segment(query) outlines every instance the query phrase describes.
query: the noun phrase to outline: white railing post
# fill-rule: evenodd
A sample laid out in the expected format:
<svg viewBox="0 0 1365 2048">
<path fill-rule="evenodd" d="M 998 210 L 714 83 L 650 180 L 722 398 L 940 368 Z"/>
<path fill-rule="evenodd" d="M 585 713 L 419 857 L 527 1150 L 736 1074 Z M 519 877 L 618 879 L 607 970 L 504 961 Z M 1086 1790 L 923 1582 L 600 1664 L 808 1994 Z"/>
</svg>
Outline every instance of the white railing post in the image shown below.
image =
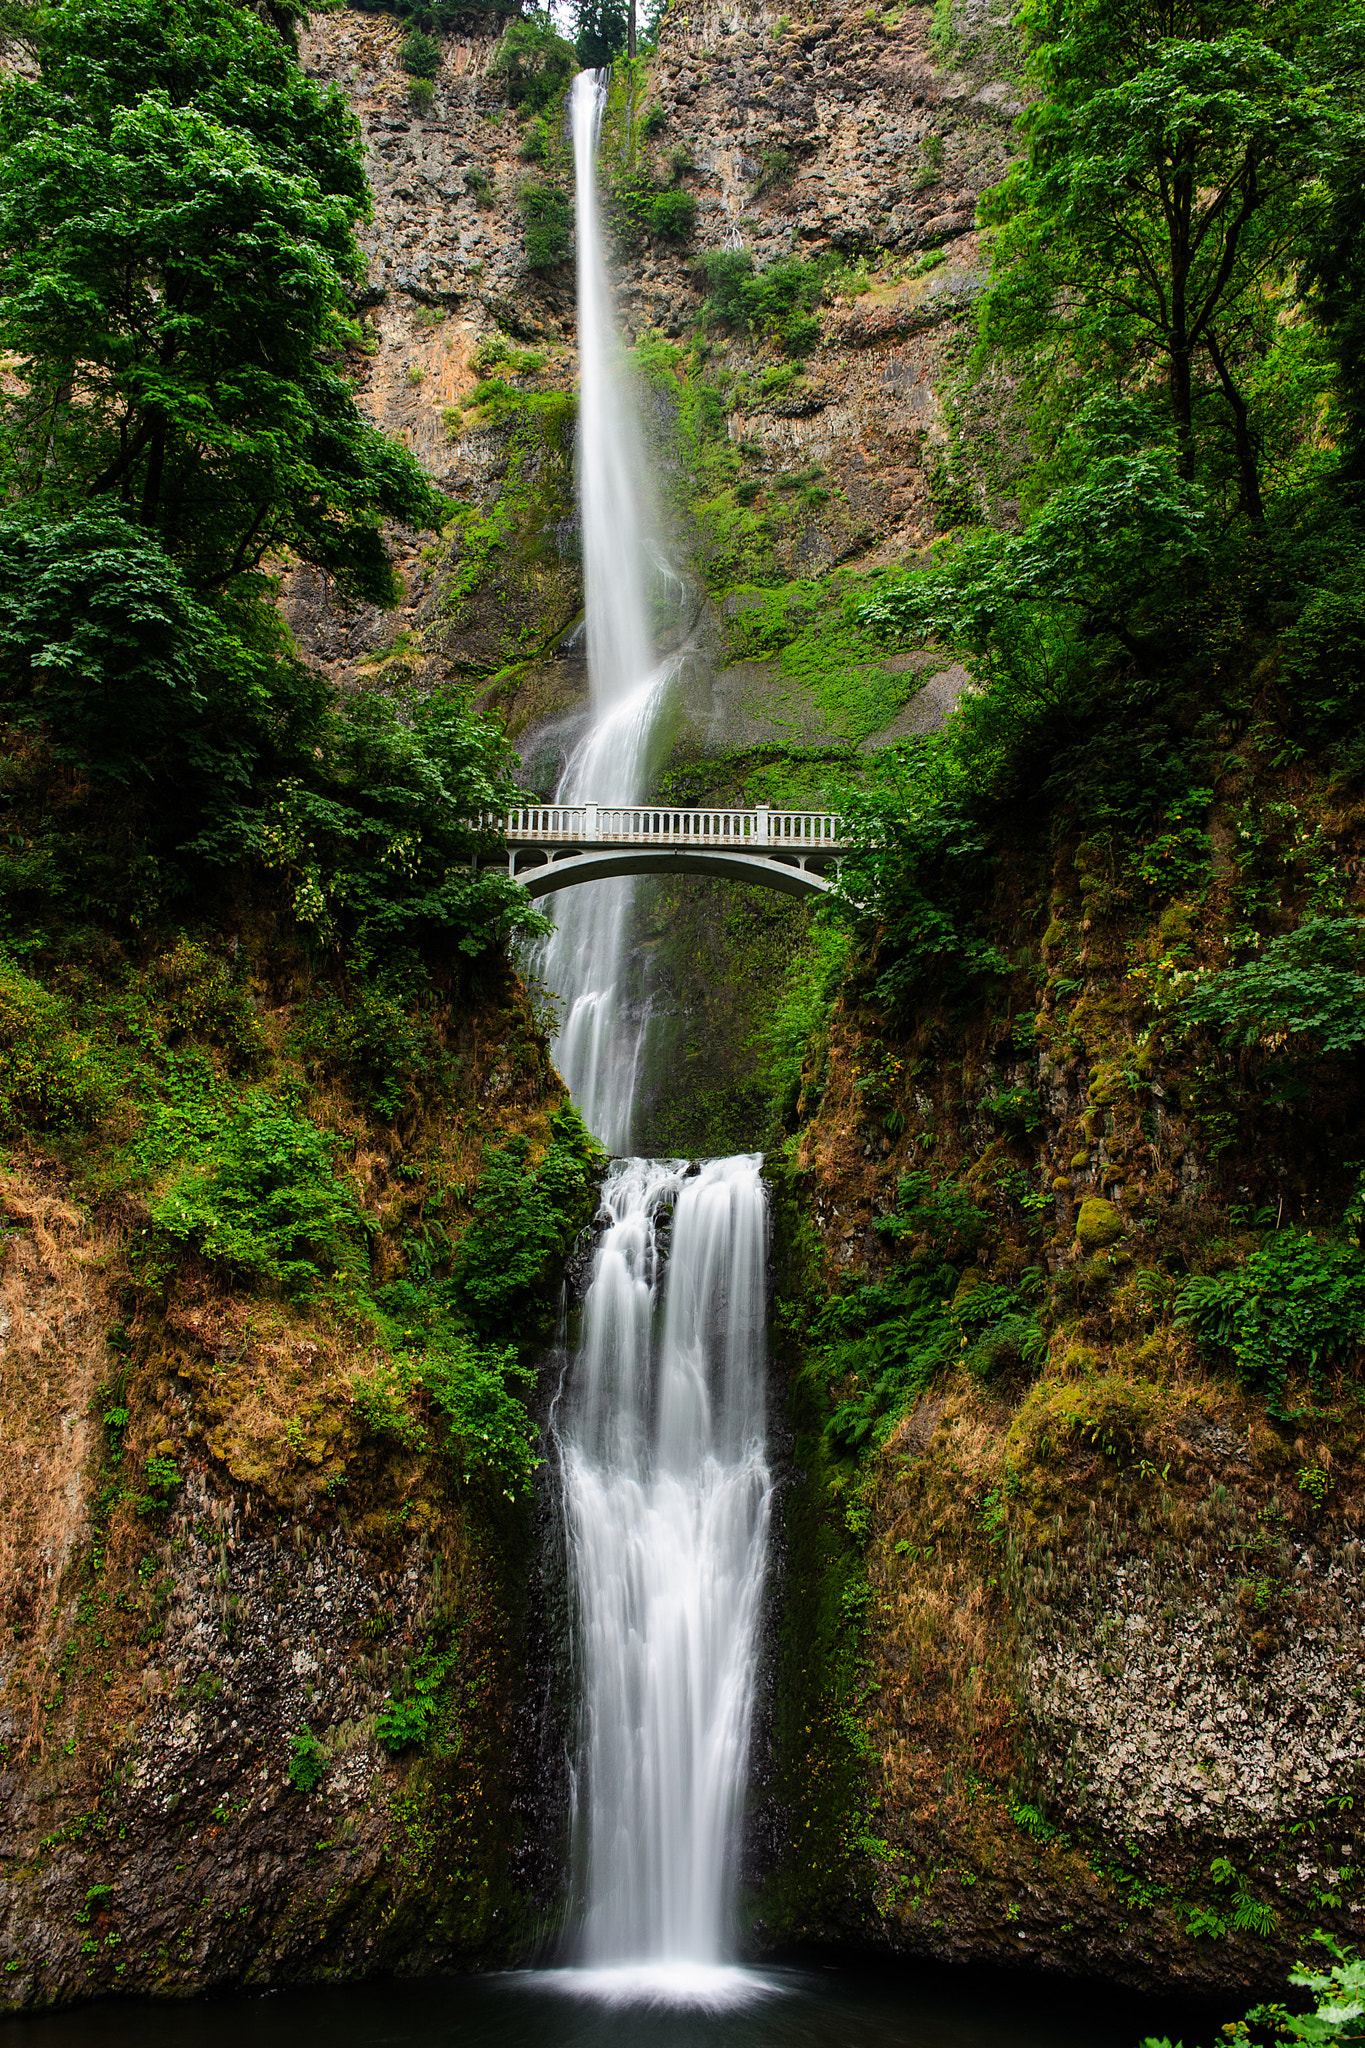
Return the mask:
<svg viewBox="0 0 1365 2048">
<path fill-rule="evenodd" d="M 835 813 L 773 811 L 768 804 L 731 810 L 699 806 L 675 809 L 656 808 L 620 810 L 591 803 L 568 805 L 551 803 L 521 804 L 504 814 L 480 817 L 487 829 L 503 828 L 507 842 L 574 839 L 589 841 L 684 842 L 699 847 L 737 846 L 756 850 L 777 845 L 825 850 L 843 846 L 841 817 Z"/>
</svg>

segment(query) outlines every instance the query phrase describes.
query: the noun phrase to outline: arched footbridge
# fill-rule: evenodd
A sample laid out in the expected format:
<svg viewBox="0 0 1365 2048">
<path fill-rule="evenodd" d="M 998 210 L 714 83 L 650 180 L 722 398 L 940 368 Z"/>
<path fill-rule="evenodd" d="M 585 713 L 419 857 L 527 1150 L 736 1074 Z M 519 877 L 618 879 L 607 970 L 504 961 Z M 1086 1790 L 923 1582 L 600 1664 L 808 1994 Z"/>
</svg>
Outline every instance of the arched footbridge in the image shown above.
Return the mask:
<svg viewBox="0 0 1365 2048">
<path fill-rule="evenodd" d="M 779 810 L 760 805 L 750 809 L 652 805 L 608 806 L 587 803 L 535 805 L 512 810 L 506 818 L 509 875 L 533 898 L 585 882 L 617 876 L 684 872 L 717 875 L 798 895 L 827 892 L 833 887 L 832 872 L 845 845 L 840 835 L 841 821 L 835 814 Z"/>
</svg>

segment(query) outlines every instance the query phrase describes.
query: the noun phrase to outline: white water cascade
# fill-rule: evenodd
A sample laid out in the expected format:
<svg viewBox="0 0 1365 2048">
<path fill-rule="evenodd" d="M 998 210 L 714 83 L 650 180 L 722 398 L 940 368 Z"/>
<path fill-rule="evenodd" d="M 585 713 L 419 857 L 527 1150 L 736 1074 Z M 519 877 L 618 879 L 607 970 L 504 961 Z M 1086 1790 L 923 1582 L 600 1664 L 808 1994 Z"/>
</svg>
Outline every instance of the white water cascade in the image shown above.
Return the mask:
<svg viewBox="0 0 1365 2048">
<path fill-rule="evenodd" d="M 582 1338 L 551 1419 L 560 1467 L 580 1706 L 574 1777 L 573 1854 L 581 1920 L 575 1943 L 582 1970 L 557 1973 L 599 1993 L 712 2001 L 751 1994 L 757 1980 L 725 1967 L 733 1932 L 738 1834 L 747 1776 L 772 1488 L 765 1452 L 765 1197 L 758 1154 L 703 1163 L 616 1158 L 604 1185 L 599 1240 L 583 1308 Z M 648 785 L 650 740 L 674 664 L 655 660 L 647 625 L 649 525 L 630 389 L 613 324 L 598 219 L 595 150 L 606 80 L 580 74 L 570 99 L 576 160 L 580 369 L 579 464 L 593 726 L 568 763 L 559 791 L 564 800 L 637 801 Z M 621 994 L 631 883 L 611 882 L 565 891 L 541 970 L 565 1006 L 556 1059 L 587 1122 L 613 1151 L 627 1150 L 642 1028 Z"/>
<path fill-rule="evenodd" d="M 586 604 L 586 637 L 593 721 L 565 768 L 555 795 L 562 802 L 634 803 L 646 792 L 650 743 L 677 658 L 658 660 L 651 643 L 647 597 L 652 523 L 630 376 L 614 321 L 601 235 L 596 173 L 596 141 L 610 74 L 584 72 L 572 82 L 570 105 L 576 174 L 577 298 L 580 375 L 578 466 Z M 556 907 L 558 922 L 539 963 L 544 982 L 564 1004 L 555 1050 L 557 1063 L 589 1128 L 613 1151 L 629 1147 L 632 1102 L 646 1019 L 629 1016 L 622 986 L 624 938 L 634 884 L 623 879 L 565 892 Z"/>
<path fill-rule="evenodd" d="M 736 1834 L 746 1777 L 771 1494 L 764 1444 L 764 1338 L 766 1211 L 758 1154 L 711 1161 L 690 1172 L 681 1161 L 618 1161 L 603 1193 L 607 1227 L 599 1244 L 560 1445 L 577 1627 L 582 1702 L 575 1834 L 584 1892 L 583 1960 L 591 1965 L 718 1965 L 730 1940 Z"/>
</svg>

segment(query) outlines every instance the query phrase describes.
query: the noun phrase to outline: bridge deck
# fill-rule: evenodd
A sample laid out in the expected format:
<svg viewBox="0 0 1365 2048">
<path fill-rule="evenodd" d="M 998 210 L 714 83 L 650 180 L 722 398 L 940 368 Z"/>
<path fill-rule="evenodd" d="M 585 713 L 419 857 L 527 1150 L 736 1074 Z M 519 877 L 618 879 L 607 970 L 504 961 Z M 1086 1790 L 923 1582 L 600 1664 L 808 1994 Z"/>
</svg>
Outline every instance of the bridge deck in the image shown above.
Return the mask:
<svg viewBox="0 0 1365 2048">
<path fill-rule="evenodd" d="M 505 820 L 509 874 L 534 897 L 591 880 L 623 875 L 682 871 L 714 874 L 798 894 L 827 891 L 832 885 L 824 873 L 844 847 L 837 814 L 752 808 L 684 807 L 644 804 L 628 806 L 548 804 L 518 807 Z"/>
</svg>

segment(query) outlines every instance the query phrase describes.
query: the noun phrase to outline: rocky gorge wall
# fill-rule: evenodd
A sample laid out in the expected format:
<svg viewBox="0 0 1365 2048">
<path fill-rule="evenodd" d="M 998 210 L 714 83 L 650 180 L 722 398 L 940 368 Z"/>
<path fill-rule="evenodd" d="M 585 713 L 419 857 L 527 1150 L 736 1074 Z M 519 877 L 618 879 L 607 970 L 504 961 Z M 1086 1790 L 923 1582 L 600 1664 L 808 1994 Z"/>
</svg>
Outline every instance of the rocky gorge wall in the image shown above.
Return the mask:
<svg viewBox="0 0 1365 2048">
<path fill-rule="evenodd" d="M 1358 1940 L 1362 1441 L 1350 1397 L 1287 1430 L 1201 1360 L 1172 1303 L 1199 1236 L 1267 1192 L 1249 1167 L 1211 1157 L 1178 1056 L 1142 1058 L 1125 961 L 1155 959 L 1199 914 L 1124 910 L 1098 851 L 1065 844 L 1048 872 L 1003 867 L 999 924 L 1022 967 L 1006 1006 L 894 1030 L 857 987 L 821 1007 L 773 1174 L 780 1271 L 774 1347 L 794 1427 L 770 1746 L 755 1783 L 751 1942 L 1034 1965 L 1138 1986 L 1273 1987 L 1318 1923 Z M 165 1314 L 132 1313 L 122 1282 L 140 1214 L 73 1200 L 62 1168 L 31 1149 L 8 1167 L 3 1309 L 5 1666 L 2 2002 L 27 2007 L 113 1989 L 171 1993 L 524 1956 L 544 1920 L 535 1792 L 515 1775 L 534 1531 L 471 1507 L 431 1443 L 405 1439 L 353 1327 L 289 1328 L 201 1277 Z M 848 601 L 954 520 L 966 487 L 1009 519 L 1008 418 L 963 420 L 950 378 L 983 269 L 975 201 L 1007 164 L 1018 97 L 1007 18 L 963 4 L 812 15 L 674 7 L 632 90 L 614 89 L 605 143 L 621 240 L 619 306 L 635 350 L 666 523 L 689 581 L 670 628 L 685 651 L 658 787 L 681 800 L 835 801 L 880 744 L 933 728 L 967 680 L 941 649 L 887 652 L 862 634 Z M 455 508 L 445 534 L 398 536 L 406 598 L 396 613 L 345 610 L 312 573 L 289 576 L 284 605 L 306 655 L 347 690 L 459 685 L 508 724 L 532 787 L 548 788 L 586 712 L 573 489 L 573 277 L 569 262 L 528 270 L 520 193 L 568 183 L 563 130 L 512 108 L 494 36 L 446 35 L 428 108 L 415 106 L 393 18 L 339 9 L 304 30 L 303 63 L 344 90 L 362 125 L 375 195 L 358 373 L 370 414 L 414 447 Z M 772 1134 L 774 1004 L 811 943 L 806 913 L 762 893 L 691 883 L 640 889 L 638 991 L 656 1004 L 644 1141 L 661 1150 L 728 1150 Z M 980 1242 L 946 1244 L 964 1330 L 976 1289 L 1050 1301 L 1045 1361 L 987 1379 L 950 1364 L 886 1439 L 853 1459 L 830 1448 L 830 1409 L 859 1390 L 811 1328 L 830 1296 L 886 1280 L 900 1179 L 931 1167 L 992 1218 Z M 522 999 L 474 1018 L 460 1097 L 438 1128 L 404 1138 L 336 1104 L 387 1276 L 419 1271 L 427 1213 L 464 1228 L 482 1145 L 546 1132 L 559 1092 Z M 832 266 L 803 343 L 706 315 L 708 254 Z M 639 189 L 690 195 L 696 224 L 683 244 L 639 226 Z M 420 1743 L 391 1750 L 378 1726 L 395 1701 L 437 1701 Z M 181 1490 L 108 1506 L 150 1459 L 170 1461 Z M 266 1032 L 286 1033 L 293 1002 L 279 990 L 261 1000 Z"/>
<path fill-rule="evenodd" d="M 97 1201 L 69 1159 L 19 1145 L 0 1178 L 5 1227 L 0 1298 L 0 1859 L 0 1997 L 8 2010 L 41 2007 L 108 1992 L 178 1997 L 211 1989 L 479 1962 L 525 1953 L 550 1905 L 538 1880 L 545 1813 L 521 1730 L 542 1714 L 525 1681 L 534 1508 L 451 1457 L 435 1401 L 413 1391 L 414 1358 L 345 1287 L 261 1294 L 228 1262 L 184 1255 L 148 1284 L 148 1199 L 116 1188 Z M 311 1096 L 366 1225 L 376 1285 L 411 1275 L 471 1228 L 488 1151 L 543 1159 L 565 1099 L 524 998 L 514 982 L 465 1008 L 448 1026 L 446 1087 L 434 1082 L 419 1117 L 378 1117 L 334 1078 Z M 254 1006 L 255 1077 L 303 1091 L 289 1032 L 300 992 Z M 565 1249 L 592 1206 L 589 1186 L 522 1315 L 533 1356 L 553 1325 Z"/>
</svg>

